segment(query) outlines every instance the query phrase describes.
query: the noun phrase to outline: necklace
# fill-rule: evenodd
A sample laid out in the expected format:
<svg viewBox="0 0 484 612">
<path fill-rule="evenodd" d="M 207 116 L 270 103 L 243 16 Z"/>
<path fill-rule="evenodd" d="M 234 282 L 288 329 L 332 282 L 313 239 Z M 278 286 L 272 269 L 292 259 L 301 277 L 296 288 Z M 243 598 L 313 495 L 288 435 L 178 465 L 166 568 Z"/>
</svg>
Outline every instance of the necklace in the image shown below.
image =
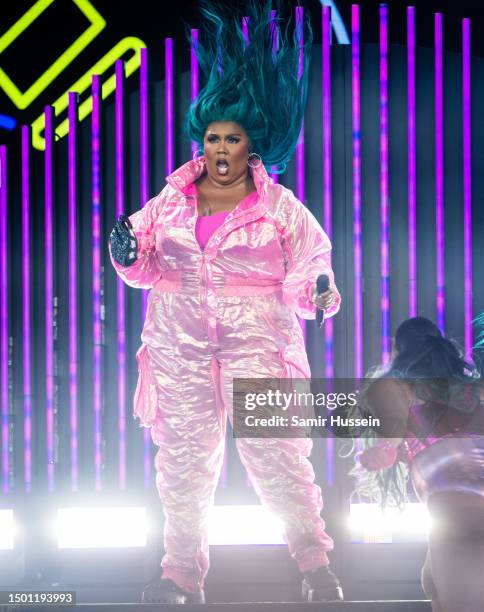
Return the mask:
<svg viewBox="0 0 484 612">
<path fill-rule="evenodd" d="M 208 207 L 204 208 L 201 214 L 201 216 L 210 216 L 212 214 L 212 210 L 211 209 L 210 204 L 208 204 Z"/>
<path fill-rule="evenodd" d="M 203 208 L 201 212 L 200 211 L 199 216 L 209 216 L 213 214 L 215 213 L 213 212 L 223 212 L 221 211 L 214 211 L 211 204 L 207 201 L 207 206 Z"/>
</svg>

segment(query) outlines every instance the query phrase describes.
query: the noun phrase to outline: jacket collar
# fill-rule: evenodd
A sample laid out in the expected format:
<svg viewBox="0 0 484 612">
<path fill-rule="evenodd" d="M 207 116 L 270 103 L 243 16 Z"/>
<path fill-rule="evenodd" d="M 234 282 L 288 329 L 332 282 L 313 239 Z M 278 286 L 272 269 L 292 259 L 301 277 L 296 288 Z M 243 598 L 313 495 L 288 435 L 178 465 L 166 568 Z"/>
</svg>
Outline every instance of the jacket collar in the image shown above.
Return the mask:
<svg viewBox="0 0 484 612">
<path fill-rule="evenodd" d="M 167 182 L 178 191 L 185 195 L 191 194 L 193 192 L 191 188 L 192 184 L 205 172 L 205 158 L 202 156 L 195 160 L 191 160 L 181 166 L 165 178 Z M 251 173 L 258 195 L 258 200 L 267 193 L 268 186 L 273 183 L 273 179 L 268 175 L 262 162 L 258 167 L 249 169 Z"/>
</svg>

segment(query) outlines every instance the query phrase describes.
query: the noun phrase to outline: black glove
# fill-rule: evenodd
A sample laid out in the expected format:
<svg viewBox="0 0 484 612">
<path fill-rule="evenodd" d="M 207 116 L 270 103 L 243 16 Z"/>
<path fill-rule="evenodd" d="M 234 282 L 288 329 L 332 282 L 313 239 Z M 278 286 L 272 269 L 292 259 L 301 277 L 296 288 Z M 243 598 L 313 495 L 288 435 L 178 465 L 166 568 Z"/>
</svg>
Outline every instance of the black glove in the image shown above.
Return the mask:
<svg viewBox="0 0 484 612">
<path fill-rule="evenodd" d="M 111 252 L 114 260 L 119 264 L 125 267 L 131 266 L 137 259 L 138 247 L 137 240 L 132 228 L 132 225 L 127 215 L 121 214 L 110 235 Z"/>
</svg>

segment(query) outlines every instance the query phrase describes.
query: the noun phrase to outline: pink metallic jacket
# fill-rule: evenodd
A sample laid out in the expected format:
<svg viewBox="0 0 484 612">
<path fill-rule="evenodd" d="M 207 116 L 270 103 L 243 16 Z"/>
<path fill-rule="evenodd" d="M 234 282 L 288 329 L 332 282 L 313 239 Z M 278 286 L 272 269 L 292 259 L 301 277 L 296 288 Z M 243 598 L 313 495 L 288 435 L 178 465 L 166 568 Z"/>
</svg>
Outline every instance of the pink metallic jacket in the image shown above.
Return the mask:
<svg viewBox="0 0 484 612">
<path fill-rule="evenodd" d="M 191 185 L 205 172 L 204 157 L 184 164 L 167 177 L 167 185 L 139 211 L 129 216 L 138 242 L 138 259 L 131 267 L 124 267 L 111 260 L 119 276 L 131 287 L 151 289 L 150 300 L 156 300 L 165 292 L 178 293 L 181 301 L 177 313 L 172 313 L 179 325 L 192 324 L 195 316 L 206 329 L 209 341 L 217 343 L 217 312 L 226 296 L 259 296 L 279 293 L 282 304 L 303 319 L 315 319 L 316 308 L 310 298 L 310 292 L 319 274 L 327 274 L 337 297 L 325 316 L 330 317 L 339 311 L 340 296 L 335 286 L 331 262 L 331 243 L 312 213 L 296 198 L 291 190 L 273 182 L 262 165 L 251 170 L 258 197 L 245 199 L 227 215 L 223 224 L 215 230 L 202 251 L 195 237 L 197 203 Z M 292 330 L 292 354 L 304 377 L 310 376 L 304 345 Z M 135 413 L 146 426 L 154 421 L 154 411 L 135 399 Z M 145 325 L 146 330 L 150 314 L 148 309 Z M 278 327 L 278 320 L 273 320 L 272 324 Z M 196 298 L 197 308 L 192 307 Z M 243 307 L 250 308 L 250 301 Z"/>
</svg>

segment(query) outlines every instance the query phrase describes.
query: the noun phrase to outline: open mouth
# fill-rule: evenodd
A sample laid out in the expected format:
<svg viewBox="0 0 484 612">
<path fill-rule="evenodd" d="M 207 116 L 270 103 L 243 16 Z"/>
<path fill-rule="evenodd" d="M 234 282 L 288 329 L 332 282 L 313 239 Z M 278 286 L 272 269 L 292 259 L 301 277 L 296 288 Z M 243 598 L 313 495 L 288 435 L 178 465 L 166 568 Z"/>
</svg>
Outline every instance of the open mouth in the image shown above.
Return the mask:
<svg viewBox="0 0 484 612">
<path fill-rule="evenodd" d="M 216 165 L 218 174 L 222 175 L 226 175 L 227 174 L 229 169 L 229 165 L 226 160 L 222 159 L 221 159 L 216 162 Z"/>
</svg>

